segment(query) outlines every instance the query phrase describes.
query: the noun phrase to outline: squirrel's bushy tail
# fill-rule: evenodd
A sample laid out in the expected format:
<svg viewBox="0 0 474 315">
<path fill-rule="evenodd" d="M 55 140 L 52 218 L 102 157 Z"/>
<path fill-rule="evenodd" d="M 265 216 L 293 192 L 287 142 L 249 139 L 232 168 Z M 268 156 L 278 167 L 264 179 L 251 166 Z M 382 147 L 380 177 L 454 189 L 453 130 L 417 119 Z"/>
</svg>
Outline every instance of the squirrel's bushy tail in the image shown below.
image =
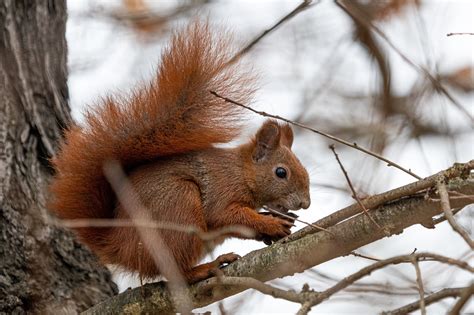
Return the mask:
<svg viewBox="0 0 474 315">
<path fill-rule="evenodd" d="M 104 164 L 111 160 L 120 161 L 125 169 L 160 157 L 208 148 L 217 143 L 224 143 L 231 140 L 239 133 L 242 120 L 242 109 L 212 95 L 210 90 L 239 102 L 248 103 L 254 91 L 254 75 L 237 63 L 227 64 L 233 55 L 228 31 L 211 32 L 209 24 L 200 22 L 193 22 L 181 32 L 174 34 L 168 47 L 163 51 L 161 64 L 152 82 L 135 90 L 130 97 L 122 98 L 108 97 L 97 107 L 86 113 L 84 126 L 73 125 L 65 133 L 65 140 L 53 162 L 57 173 L 50 187 L 53 195 L 48 207 L 62 219 L 81 219 L 114 218 L 115 197 L 103 173 Z M 80 238 L 93 249 L 99 249 L 107 229 L 88 227 L 77 229 Z"/>
</svg>

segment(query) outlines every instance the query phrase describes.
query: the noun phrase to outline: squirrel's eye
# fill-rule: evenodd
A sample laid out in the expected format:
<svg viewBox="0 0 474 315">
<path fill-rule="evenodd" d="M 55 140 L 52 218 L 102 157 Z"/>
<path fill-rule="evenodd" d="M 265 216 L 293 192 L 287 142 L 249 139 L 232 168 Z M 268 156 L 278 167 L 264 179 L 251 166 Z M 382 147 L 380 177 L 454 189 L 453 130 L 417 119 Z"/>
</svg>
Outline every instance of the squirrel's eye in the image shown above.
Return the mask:
<svg viewBox="0 0 474 315">
<path fill-rule="evenodd" d="M 284 168 L 280 167 L 279 167 L 277 168 L 276 168 L 275 172 L 276 176 L 283 179 L 284 177 L 285 179 L 287 175 L 287 171 Z"/>
</svg>

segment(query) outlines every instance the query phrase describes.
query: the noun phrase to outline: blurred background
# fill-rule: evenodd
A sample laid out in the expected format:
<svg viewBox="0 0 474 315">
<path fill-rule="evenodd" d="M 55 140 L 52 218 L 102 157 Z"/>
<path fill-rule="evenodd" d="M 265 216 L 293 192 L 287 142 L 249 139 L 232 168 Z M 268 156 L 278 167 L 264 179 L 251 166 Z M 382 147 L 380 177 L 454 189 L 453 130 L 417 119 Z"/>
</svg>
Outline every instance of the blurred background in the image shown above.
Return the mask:
<svg viewBox="0 0 474 315">
<path fill-rule="evenodd" d="M 474 157 L 474 36 L 467 34 L 446 36 L 450 33 L 474 31 L 474 2 L 469 0 L 424 0 L 340 1 L 343 7 L 332 0 L 316 1 L 260 40 L 244 57 L 260 74 L 260 89 L 252 107 L 289 118 L 372 150 L 424 177 L 433 174 L 458 162 L 466 162 Z M 100 97 L 112 93 L 125 93 L 151 78 L 160 60 L 160 52 L 173 30 L 195 17 L 208 18 L 211 24 L 222 25 L 234 30 L 237 46 L 242 48 L 298 6 L 301 1 L 218 1 L 206 0 L 184 1 L 158 1 L 148 0 L 70 1 L 67 34 L 69 57 L 69 80 L 70 102 L 74 118 L 81 122 L 84 107 L 96 105 Z M 350 287 L 313 309 L 313 313 L 373 313 L 398 307 L 419 299 L 413 265 L 387 267 Z M 294 149 L 311 175 L 312 207 L 298 213 L 303 221 L 313 222 L 354 202 L 343 175 L 328 146 L 333 142 L 315 134 L 297 128 Z M 432 230 L 419 226 L 409 228 L 402 234 L 378 241 L 360 249 L 361 253 L 380 258 L 420 251 L 428 251 L 473 261 L 473 253 L 445 221 Z M 414 178 L 372 157 L 350 148 L 337 144 L 336 149 L 360 197 L 381 192 L 412 182 Z M 351 256 L 336 259 L 294 276 L 272 281 L 279 287 L 300 290 L 304 283 L 316 290 L 322 290 L 372 262 L 365 259 Z M 245 292 L 224 301 L 222 305 L 212 305 L 200 311 L 236 313 L 295 313 L 300 305 L 250 292 Z M 421 267 L 426 293 L 435 292 L 443 288 L 467 285 L 473 279 L 469 274 L 435 263 L 422 263 Z M 214 256 L 233 251 L 241 255 L 266 245 L 252 241 L 229 240 L 215 250 Z M 472 204 L 456 216 L 459 223 L 472 235 L 474 210 Z M 137 277 L 114 269 L 115 278 L 121 290 L 138 285 Z M 249 112 L 248 128 L 242 135 L 243 140 L 255 131 L 263 119 Z M 429 313 L 441 313 L 453 303 L 451 298 L 427 308 Z M 355 19 L 347 9 L 360 14 Z M 473 302 L 465 311 L 474 311 Z M 304 227 L 298 223 L 294 231 Z"/>
</svg>

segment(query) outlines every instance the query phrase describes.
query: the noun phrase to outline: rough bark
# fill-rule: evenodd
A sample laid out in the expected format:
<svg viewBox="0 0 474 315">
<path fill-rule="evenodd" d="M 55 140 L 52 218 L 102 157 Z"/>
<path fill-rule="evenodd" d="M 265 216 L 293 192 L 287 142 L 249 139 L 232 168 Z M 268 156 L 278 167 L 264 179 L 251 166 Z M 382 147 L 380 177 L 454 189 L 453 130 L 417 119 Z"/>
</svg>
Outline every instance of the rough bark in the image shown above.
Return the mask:
<svg viewBox="0 0 474 315">
<path fill-rule="evenodd" d="M 279 242 L 269 247 L 252 252 L 223 270 L 225 276 L 238 277 L 251 277 L 261 281 L 266 281 L 292 275 L 337 257 L 348 255 L 352 251 L 360 247 L 386 237 L 384 231 L 375 226 L 366 215 L 361 214 L 327 229 L 333 234 L 322 232 L 307 234 L 301 238 L 286 242 Z M 402 233 L 404 229 L 416 224 L 424 224 L 430 221 L 432 217 L 442 213 L 440 202 L 432 199 L 426 199 L 423 194 L 414 194 L 376 208 L 370 212 L 375 221 L 392 235 Z M 100 304 L 85 312 L 85 314 L 101 314 L 108 313 L 121 314 L 126 313 L 143 314 L 157 312 L 174 312 L 175 309 L 171 302 L 169 292 L 163 283 L 153 283 L 137 289 L 127 291 Z M 245 290 L 241 287 L 219 286 L 217 280 L 213 278 L 199 283 L 190 287 L 189 295 L 195 308 L 202 307 Z M 474 176 L 466 177 L 465 173 L 452 178 L 449 186 L 450 190 L 463 194 L 472 196 L 474 192 Z M 451 206 L 457 208 L 472 204 L 472 199 L 468 198 L 452 199 Z M 407 190 L 405 186 L 398 188 L 402 191 Z M 471 165 L 472 161 L 466 164 Z"/>
<path fill-rule="evenodd" d="M 70 119 L 68 101 L 65 28 L 66 22 L 66 1 L 42 0 L 32 1 L 2 0 L 0 4 L 0 178 L 0 313 L 46 313 L 51 314 L 79 312 L 116 293 L 116 286 L 111 282 L 109 271 L 98 265 L 93 255 L 75 241 L 70 233 L 49 225 L 49 216 L 44 206 L 47 197 L 46 187 L 52 172 L 48 161 L 54 152 L 61 137 L 61 129 Z"/>
</svg>

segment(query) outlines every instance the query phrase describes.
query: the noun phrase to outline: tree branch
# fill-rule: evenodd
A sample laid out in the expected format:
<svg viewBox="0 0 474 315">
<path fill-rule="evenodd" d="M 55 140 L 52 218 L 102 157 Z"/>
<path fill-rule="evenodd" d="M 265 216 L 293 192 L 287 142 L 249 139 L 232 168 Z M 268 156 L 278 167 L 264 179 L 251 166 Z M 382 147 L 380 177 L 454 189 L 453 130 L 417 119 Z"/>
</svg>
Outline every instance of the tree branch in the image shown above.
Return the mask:
<svg viewBox="0 0 474 315">
<path fill-rule="evenodd" d="M 432 294 L 424 298 L 426 306 L 438 301 L 444 299 L 448 297 L 457 297 L 461 295 L 463 291 L 469 288 L 447 288 Z M 418 310 L 420 306 L 420 301 L 416 301 L 414 302 L 394 310 L 380 313 L 383 315 L 403 315 Z"/>
<path fill-rule="evenodd" d="M 352 197 L 356 200 L 360 207 L 363 211 L 379 229 L 384 229 L 379 225 L 378 225 L 376 221 L 373 220 L 373 219 L 368 212 L 368 211 L 361 201 L 356 192 L 350 179 L 348 174 L 339 158 L 339 157 L 335 150 L 335 146 L 334 145 L 330 145 L 329 147 L 332 151 L 342 171 L 352 193 Z"/>
<path fill-rule="evenodd" d="M 418 261 L 418 260 L 413 254 L 412 262 L 414 266 L 416 273 L 416 280 L 420 297 L 419 303 L 420 309 L 422 315 L 426 315 L 426 309 L 425 294 L 421 272 Z"/>
</svg>

